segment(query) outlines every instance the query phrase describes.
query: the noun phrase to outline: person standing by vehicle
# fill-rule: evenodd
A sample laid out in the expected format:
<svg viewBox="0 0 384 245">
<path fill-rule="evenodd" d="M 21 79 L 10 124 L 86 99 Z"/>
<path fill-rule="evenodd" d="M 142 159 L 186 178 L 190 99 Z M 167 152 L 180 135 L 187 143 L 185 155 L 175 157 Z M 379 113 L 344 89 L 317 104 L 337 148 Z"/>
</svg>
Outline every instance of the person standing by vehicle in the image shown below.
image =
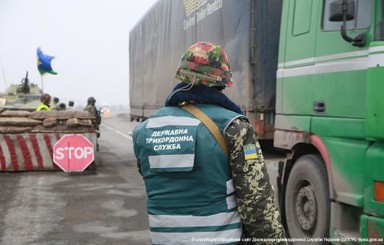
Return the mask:
<svg viewBox="0 0 384 245">
<path fill-rule="evenodd" d="M 42 96 L 41 94 L 40 101 L 42 102 L 36 109 L 36 111 L 47 110 L 51 110 L 50 105 L 51 100 L 51 96 L 49 94 L 45 93 Z"/>
<path fill-rule="evenodd" d="M 101 118 L 100 113 L 97 109 L 95 103 L 96 103 L 96 99 L 93 97 L 89 97 L 87 100 L 87 106 L 83 109 L 88 112 L 95 117 L 95 126 L 98 130 L 101 123 Z"/>
<path fill-rule="evenodd" d="M 100 133 L 99 126 L 101 123 L 101 117 L 100 112 L 101 111 L 97 110 L 95 103 L 96 105 L 96 99 L 92 96 L 87 99 L 87 105 L 84 109 L 84 111 L 88 111 L 91 115 L 95 117 L 95 121 L 94 126 L 96 130 L 97 138 L 101 137 L 100 136 Z M 99 144 L 97 143 L 96 149 L 99 150 Z"/>
<path fill-rule="evenodd" d="M 84 110 L 89 112 L 93 115 L 96 116 L 96 112 L 97 110 L 95 105 L 96 101 L 97 100 L 93 97 L 89 97 L 87 100 L 87 104 L 85 108 L 84 109 Z"/>
<path fill-rule="evenodd" d="M 165 105 L 147 120 L 136 127 L 133 133 L 134 150 L 140 172 L 144 179 L 147 196 L 147 207 L 152 240 L 152 244 L 286 244 L 284 229 L 281 224 L 279 211 L 275 204 L 273 189 L 270 183 L 262 153 L 254 132 L 246 117 L 238 106 L 222 93 L 223 89 L 233 84 L 228 58 L 225 52 L 220 46 L 206 42 L 199 42 L 186 49 L 175 77 L 180 80 L 166 100 Z M 249 243 L 237 243 L 241 240 Z M 269 242 L 262 241 L 269 238 Z"/>
</svg>

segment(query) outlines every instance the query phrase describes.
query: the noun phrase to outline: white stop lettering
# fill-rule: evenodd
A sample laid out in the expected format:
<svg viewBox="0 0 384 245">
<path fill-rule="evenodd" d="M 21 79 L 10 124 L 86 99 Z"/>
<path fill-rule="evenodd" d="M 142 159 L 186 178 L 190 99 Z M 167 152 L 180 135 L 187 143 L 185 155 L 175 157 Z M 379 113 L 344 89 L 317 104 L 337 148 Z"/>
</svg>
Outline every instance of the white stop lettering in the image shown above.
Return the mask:
<svg viewBox="0 0 384 245">
<path fill-rule="evenodd" d="M 55 158 L 59 160 L 65 159 L 64 158 L 66 154 L 70 160 L 74 158 L 79 159 L 83 159 L 93 154 L 93 148 L 91 147 L 60 147 L 62 148 L 57 148 L 55 152 Z"/>
</svg>

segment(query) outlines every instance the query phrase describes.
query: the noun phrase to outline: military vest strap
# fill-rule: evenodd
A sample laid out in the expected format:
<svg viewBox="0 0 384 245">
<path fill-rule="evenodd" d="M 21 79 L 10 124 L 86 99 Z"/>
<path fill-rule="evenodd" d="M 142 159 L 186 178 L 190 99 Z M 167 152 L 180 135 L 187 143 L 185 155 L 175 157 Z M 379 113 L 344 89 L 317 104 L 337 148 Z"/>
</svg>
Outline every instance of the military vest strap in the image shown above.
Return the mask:
<svg viewBox="0 0 384 245">
<path fill-rule="evenodd" d="M 193 105 L 189 104 L 182 107 L 182 108 L 190 113 L 200 120 L 211 132 L 220 145 L 226 155 L 228 156 L 228 149 L 226 141 L 224 137 L 215 123 L 204 113 L 199 109 Z"/>
</svg>

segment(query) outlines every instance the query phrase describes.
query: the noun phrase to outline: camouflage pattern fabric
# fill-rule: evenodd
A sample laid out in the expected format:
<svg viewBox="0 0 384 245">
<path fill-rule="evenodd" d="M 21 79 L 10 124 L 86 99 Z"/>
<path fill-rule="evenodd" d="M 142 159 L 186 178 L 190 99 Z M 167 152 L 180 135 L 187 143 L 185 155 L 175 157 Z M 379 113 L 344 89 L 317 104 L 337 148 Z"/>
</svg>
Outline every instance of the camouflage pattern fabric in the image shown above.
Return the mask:
<svg viewBox="0 0 384 245">
<path fill-rule="evenodd" d="M 94 125 L 97 130 L 99 129 L 99 126 L 101 122 L 101 118 L 99 112 L 96 107 L 96 106 L 92 104 L 88 104 L 84 109 L 84 111 L 88 111 L 91 115 L 95 117 L 95 120 Z M 98 136 L 99 138 L 99 134 L 98 132 Z"/>
<path fill-rule="evenodd" d="M 223 136 L 226 138 L 230 154 L 230 165 L 232 172 L 234 186 L 236 190 L 239 214 L 242 220 L 245 232 L 244 237 L 252 242 L 244 243 L 245 244 L 286 244 L 285 232 L 280 220 L 280 213 L 275 203 L 273 186 L 269 183 L 269 177 L 261 150 L 253 129 L 249 123 L 244 119 L 236 119 L 227 129 Z M 262 241 L 267 238 L 268 241 Z"/>
<path fill-rule="evenodd" d="M 88 104 L 84 109 L 84 111 L 86 111 L 90 112 L 91 115 L 96 116 L 97 110 L 95 106 L 93 105 Z"/>
<path fill-rule="evenodd" d="M 225 51 L 220 46 L 207 42 L 197 42 L 188 48 L 183 55 L 178 69 L 176 73 L 175 78 L 179 80 L 197 85 L 202 85 L 218 87 L 230 87 L 233 83 L 231 76 L 229 61 Z"/>
</svg>

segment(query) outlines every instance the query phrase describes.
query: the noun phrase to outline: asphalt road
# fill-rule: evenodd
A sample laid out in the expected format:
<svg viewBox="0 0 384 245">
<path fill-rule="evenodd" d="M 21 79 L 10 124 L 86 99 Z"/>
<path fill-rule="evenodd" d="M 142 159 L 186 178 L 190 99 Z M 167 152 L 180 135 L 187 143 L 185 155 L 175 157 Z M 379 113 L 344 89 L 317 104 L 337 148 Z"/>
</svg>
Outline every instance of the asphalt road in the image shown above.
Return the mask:
<svg viewBox="0 0 384 245">
<path fill-rule="evenodd" d="M 138 123 L 129 121 L 128 115 L 114 115 L 110 118 L 104 118 L 101 126 L 100 151 L 96 153 L 97 170 L 88 169 L 81 173 L 66 173 L 59 171 L 0 173 L 0 245 L 6 245 L 96 245 L 114 244 L 135 245 L 141 245 L 150 244 L 150 238 L 147 215 L 145 205 L 145 195 L 143 182 L 137 170 L 132 145 L 132 140 L 129 134 Z M 272 183 L 276 172 L 276 163 L 280 156 L 266 155 Z"/>
</svg>

